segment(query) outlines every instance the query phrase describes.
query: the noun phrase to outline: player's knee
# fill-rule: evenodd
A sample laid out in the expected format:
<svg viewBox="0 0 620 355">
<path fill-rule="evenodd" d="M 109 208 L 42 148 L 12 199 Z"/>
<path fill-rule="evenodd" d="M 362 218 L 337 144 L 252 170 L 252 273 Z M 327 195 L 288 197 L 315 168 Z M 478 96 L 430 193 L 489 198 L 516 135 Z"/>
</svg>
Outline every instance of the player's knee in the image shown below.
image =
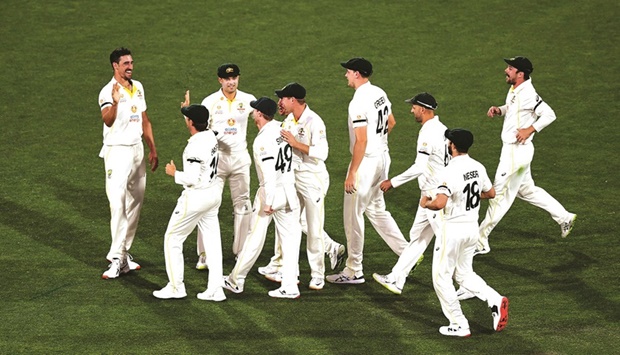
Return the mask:
<svg viewBox="0 0 620 355">
<path fill-rule="evenodd" d="M 238 215 L 246 215 L 251 213 L 252 211 L 252 207 L 249 200 L 244 200 L 246 201 L 239 201 L 235 204 L 234 209 L 234 213 Z"/>
</svg>

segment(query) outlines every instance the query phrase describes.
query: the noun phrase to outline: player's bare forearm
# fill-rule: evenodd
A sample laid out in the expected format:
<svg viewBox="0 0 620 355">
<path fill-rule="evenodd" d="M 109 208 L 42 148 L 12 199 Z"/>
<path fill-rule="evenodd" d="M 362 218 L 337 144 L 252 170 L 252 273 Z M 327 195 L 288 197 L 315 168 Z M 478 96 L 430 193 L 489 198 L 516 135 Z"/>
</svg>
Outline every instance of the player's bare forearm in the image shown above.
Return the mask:
<svg viewBox="0 0 620 355">
<path fill-rule="evenodd" d="M 394 118 L 393 114 L 390 114 L 388 118 L 388 134 L 392 132 L 391 131 L 396 124 L 395 118 Z"/>
<path fill-rule="evenodd" d="M 107 127 L 111 127 L 114 123 L 116 119 L 117 111 L 117 104 L 113 104 L 113 105 L 105 107 L 102 111 L 102 119 L 104 123 Z"/>
<path fill-rule="evenodd" d="M 142 115 L 143 121 L 142 119 L 143 133 L 143 137 L 149 148 L 149 162 L 152 172 L 156 171 L 158 164 L 158 157 L 154 139 L 154 137 L 151 123 L 145 111 Z"/>
</svg>

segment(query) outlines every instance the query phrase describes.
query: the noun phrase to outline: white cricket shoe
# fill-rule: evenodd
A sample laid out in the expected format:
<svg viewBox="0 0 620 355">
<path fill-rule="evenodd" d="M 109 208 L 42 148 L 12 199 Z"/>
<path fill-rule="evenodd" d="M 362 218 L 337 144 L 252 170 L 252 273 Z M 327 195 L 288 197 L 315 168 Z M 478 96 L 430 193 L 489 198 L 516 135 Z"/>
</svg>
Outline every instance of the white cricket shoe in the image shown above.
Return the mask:
<svg viewBox="0 0 620 355">
<path fill-rule="evenodd" d="M 457 295 L 457 300 L 461 301 L 464 300 L 470 299 L 476 297 L 475 294 L 466 289 L 461 286 L 457 291 L 456 293 Z"/>
<path fill-rule="evenodd" d="M 298 291 L 288 291 L 282 288 L 281 288 L 267 292 L 270 297 L 279 298 L 281 298 L 296 299 L 300 297 L 300 292 Z"/>
<path fill-rule="evenodd" d="M 506 326 L 508 321 L 508 313 L 509 301 L 507 297 L 501 296 L 498 302 L 494 304 L 490 307 L 491 309 L 493 320 L 493 326 L 494 330 L 498 332 L 503 330 Z"/>
<path fill-rule="evenodd" d="M 153 291 L 153 296 L 160 299 L 180 299 L 186 297 L 187 295 L 184 284 L 178 287 L 174 287 L 170 282 L 165 287 L 160 290 Z"/>
<path fill-rule="evenodd" d="M 125 260 L 125 262 L 121 262 L 121 260 L 117 258 L 113 258 L 112 262 L 108 265 L 108 270 L 103 273 L 102 276 L 103 279 L 113 279 L 119 277 L 121 273 L 122 274 L 126 273 L 130 271 L 129 266 Z"/>
<path fill-rule="evenodd" d="M 471 335 L 470 330 L 469 328 L 463 328 L 457 324 L 452 324 L 448 326 L 443 326 L 439 328 L 439 332 L 443 335 L 449 336 L 468 337 Z"/>
<path fill-rule="evenodd" d="M 197 294 L 197 298 L 201 300 L 212 301 L 218 302 L 226 300 L 226 297 L 222 287 L 218 287 L 211 289 L 207 288 L 204 292 Z"/>
<path fill-rule="evenodd" d="M 342 263 L 344 259 L 345 249 L 344 245 L 334 242 L 330 251 L 326 252 L 330 260 L 330 264 L 331 270 L 335 269 Z"/>
<path fill-rule="evenodd" d="M 310 282 L 309 284 L 309 288 L 313 290 L 320 290 L 324 288 L 325 282 L 323 278 L 320 278 L 312 277 Z"/>
<path fill-rule="evenodd" d="M 268 264 L 267 266 L 261 267 L 258 268 L 258 273 L 262 275 L 273 274 L 278 272 L 280 268 L 280 267 L 272 265 L 273 264 Z"/>
<path fill-rule="evenodd" d="M 328 282 L 338 284 L 361 284 L 365 282 L 364 276 L 363 275 L 358 277 L 354 276 L 350 277 L 346 275 L 343 270 L 341 273 L 327 276 L 326 279 Z"/>
<path fill-rule="evenodd" d="M 140 270 L 141 268 L 141 266 L 137 263 L 133 261 L 133 257 L 132 255 L 127 253 L 126 256 L 126 263 L 128 264 L 129 268 L 129 270 Z"/>
<path fill-rule="evenodd" d="M 200 255 L 195 268 L 198 270 L 203 270 L 207 269 L 206 253 L 204 252 L 203 251 Z"/>
<path fill-rule="evenodd" d="M 233 285 L 230 280 L 228 276 L 224 276 L 223 283 L 222 287 L 234 293 L 239 294 L 237 293 L 242 293 L 244 288 L 244 281 L 242 282 L 237 282 L 237 285 Z"/>
<path fill-rule="evenodd" d="M 571 216 L 568 222 L 565 222 L 561 224 L 561 236 L 562 238 L 566 238 L 571 232 L 574 226 L 577 216 L 576 214 L 571 214 Z"/>
<path fill-rule="evenodd" d="M 264 275 L 266 279 L 271 281 L 281 283 L 282 281 L 282 273 L 279 271 L 277 271 L 277 272 L 265 274 Z"/>
<path fill-rule="evenodd" d="M 375 273 L 373 273 L 373 278 L 380 284 L 393 293 L 398 295 L 402 294 L 402 288 L 404 287 L 398 285 L 395 278 L 390 274 L 386 275 L 382 275 Z"/>
</svg>

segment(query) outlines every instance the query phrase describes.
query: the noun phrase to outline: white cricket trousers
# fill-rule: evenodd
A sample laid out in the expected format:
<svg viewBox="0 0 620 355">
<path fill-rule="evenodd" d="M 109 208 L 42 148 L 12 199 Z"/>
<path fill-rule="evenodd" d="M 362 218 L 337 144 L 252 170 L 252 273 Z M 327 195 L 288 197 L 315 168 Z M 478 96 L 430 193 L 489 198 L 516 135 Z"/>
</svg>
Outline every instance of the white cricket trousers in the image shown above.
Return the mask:
<svg viewBox="0 0 620 355">
<path fill-rule="evenodd" d="M 143 142 L 127 146 L 122 145 L 106 146 L 103 151 L 106 183 L 106 193 L 109 201 L 111 217 L 110 226 L 112 242 L 106 258 L 110 261 L 114 258 L 123 259 L 132 245 L 136 233 L 145 191 L 146 181 L 146 163 L 144 157 Z"/>
<path fill-rule="evenodd" d="M 478 239 L 478 227 L 476 222 L 464 222 L 460 223 L 446 222 L 436 235 L 433 258 L 432 272 L 433 276 L 433 285 L 441 305 L 443 313 L 451 324 L 458 324 L 464 328 L 469 329 L 469 324 L 462 311 L 453 282 L 453 277 L 460 286 L 468 290 L 487 303 L 489 307 L 501 297 L 495 290 L 488 286 L 484 280 L 473 271 L 473 255 Z"/>
<path fill-rule="evenodd" d="M 203 245 L 207 258 L 207 266 L 209 271 L 207 288 L 221 287 L 223 275 L 222 256 L 222 248 L 218 215 L 221 199 L 218 186 L 215 184 L 205 189 L 185 189 L 177 201 L 177 204 L 170 218 L 164 238 L 164 253 L 167 273 L 170 283 L 177 289 L 184 284 L 184 268 L 183 243 L 196 226 L 203 236 Z"/>
<path fill-rule="evenodd" d="M 409 233 L 409 243 L 399 257 L 397 262 L 392 269 L 392 274 L 400 280 L 404 280 L 409 274 L 417 262 L 423 254 L 432 240 L 438 229 L 441 228 L 441 222 L 443 218 L 443 211 L 434 211 L 422 207 L 418 205 L 414 221 Z M 434 195 L 433 193 L 422 191 L 422 195 Z"/>
<path fill-rule="evenodd" d="M 252 209 L 250 201 L 250 173 L 251 159 L 247 149 L 239 152 L 227 152 L 219 151 L 218 168 L 217 175 L 221 179 L 220 194 L 222 194 L 225 182 L 228 181 L 229 185 L 233 208 L 233 238 L 232 251 L 234 255 L 238 254 L 242 248 L 249 231 Z M 202 245 L 202 235 L 198 231 L 197 246 L 197 254 L 199 255 L 205 251 Z"/>
<path fill-rule="evenodd" d="M 534 154 L 534 144 L 510 144 L 504 143 L 502 148 L 499 165 L 496 171 L 494 185 L 496 195 L 495 199 L 490 199 L 485 218 L 480 225 L 479 231 L 481 240 L 487 238 L 491 232 L 507 212 L 517 197 L 531 204 L 547 211 L 558 224 L 568 221 L 571 215 L 558 201 L 542 188 L 535 186 L 531 173 L 530 167 Z"/>
<path fill-rule="evenodd" d="M 280 236 L 282 252 L 282 281 L 281 286 L 286 292 L 299 293 L 297 282 L 297 273 L 299 261 L 299 251 L 301 240 L 301 227 L 299 221 L 299 206 L 293 209 L 289 207 L 285 191 L 276 195 L 272 208 L 275 212 L 271 215 L 266 215 L 263 210 L 265 196 L 263 187 L 259 187 L 254 201 L 250 232 L 241 251 L 237 257 L 237 261 L 229 276 L 229 281 L 234 286 L 243 285 L 246 277 L 260 255 L 265 242 L 268 227 L 273 218 L 275 225 L 275 229 Z"/>
<path fill-rule="evenodd" d="M 350 277 L 354 276 L 359 277 L 363 275 L 362 263 L 363 259 L 364 237 L 364 213 L 377 232 L 388 245 L 399 256 L 408 244 L 392 216 L 386 209 L 383 193 L 380 188 L 380 183 L 387 179 L 391 160 L 387 151 L 377 156 L 364 157 L 358 169 L 356 185 L 356 192 L 352 194 L 344 193 L 343 220 L 347 242 L 348 256 L 344 273 Z"/>
</svg>

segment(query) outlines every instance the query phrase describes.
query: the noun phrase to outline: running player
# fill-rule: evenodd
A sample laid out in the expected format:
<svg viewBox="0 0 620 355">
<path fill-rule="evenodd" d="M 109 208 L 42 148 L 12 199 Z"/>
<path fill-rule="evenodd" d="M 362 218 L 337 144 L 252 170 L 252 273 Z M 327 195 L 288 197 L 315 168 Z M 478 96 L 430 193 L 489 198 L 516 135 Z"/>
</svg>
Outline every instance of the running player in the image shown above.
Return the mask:
<svg viewBox="0 0 620 355">
<path fill-rule="evenodd" d="M 390 180 L 382 181 L 381 188 L 384 192 L 417 178 L 420 189 L 420 196 L 434 196 L 436 189 L 439 184 L 439 176 L 444 170 L 450 159 L 444 134 L 446 127 L 435 113 L 438 105 L 436 100 L 431 94 L 423 92 L 406 101 L 412 105 L 411 111 L 416 121 L 422 125 L 418 137 L 416 150 L 417 154 L 414 164 L 404 172 Z M 388 275 L 373 274 L 373 278 L 393 293 L 401 294 L 407 277 L 423 256 L 424 252 L 439 228 L 438 221 L 441 217 L 441 211 L 432 211 L 424 208 L 418 207 L 409 235 L 411 240 Z"/>
<path fill-rule="evenodd" d="M 480 226 L 480 239 L 476 254 L 487 254 L 490 250 L 488 237 L 491 232 L 510 208 L 516 197 L 547 211 L 556 222 L 560 225 L 562 238 L 567 237 L 571 231 L 577 216 L 567 211 L 559 202 L 543 189 L 536 186 L 533 180 L 531 170 L 531 164 L 534 154 L 534 146 L 532 141 L 535 133 L 540 131 L 553 122 L 556 118 L 555 112 L 537 93 L 530 78 L 533 68 L 531 61 L 525 57 L 518 56 L 504 59 L 507 65 L 505 72 L 506 82 L 510 87 L 504 106 L 491 106 L 486 114 L 490 117 L 505 116 L 501 136 L 503 144 L 499 164 L 496 171 L 494 186 L 499 196 L 490 201 L 485 217 Z"/>
<path fill-rule="evenodd" d="M 445 131 L 445 136 L 449 141 L 448 145 L 452 158 L 443 175 L 436 196 L 432 199 L 425 195 L 421 197 L 420 206 L 434 211 L 443 210 L 442 226 L 436 234 L 433 258 L 433 284 L 445 316 L 451 323 L 447 326 L 440 327 L 439 331 L 442 335 L 465 337 L 470 336 L 469 324 L 462 311 L 453 282 L 453 277 L 459 285 L 473 293 L 488 304 L 491 310 L 494 331 L 502 331 L 507 324 L 509 300 L 487 285 L 485 281 L 473 271 L 473 255 L 478 239 L 478 219 L 481 199 L 495 197 L 495 191 L 483 165 L 471 158 L 467 153 L 473 142 L 473 136 L 471 132 L 461 129 L 454 129 Z"/>
</svg>

